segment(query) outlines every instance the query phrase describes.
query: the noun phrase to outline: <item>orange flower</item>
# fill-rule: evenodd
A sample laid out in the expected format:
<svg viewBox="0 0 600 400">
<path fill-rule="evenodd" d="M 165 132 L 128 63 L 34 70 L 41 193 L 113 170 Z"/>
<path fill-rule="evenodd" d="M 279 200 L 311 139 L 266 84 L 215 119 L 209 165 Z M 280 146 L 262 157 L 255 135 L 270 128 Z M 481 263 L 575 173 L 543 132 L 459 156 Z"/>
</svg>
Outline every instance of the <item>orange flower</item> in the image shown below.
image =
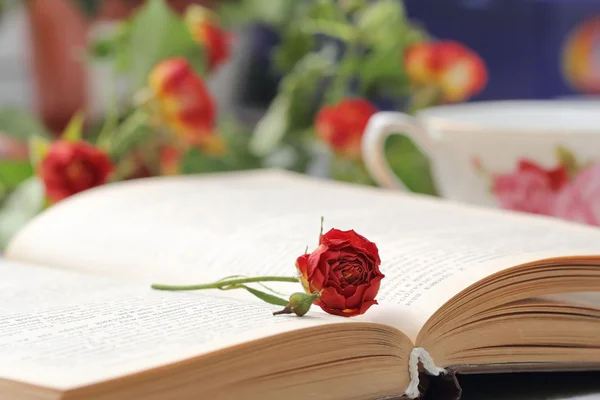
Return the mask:
<svg viewBox="0 0 600 400">
<path fill-rule="evenodd" d="M 229 59 L 230 47 L 230 34 L 221 28 L 218 16 L 213 12 L 199 5 L 192 5 L 187 8 L 185 16 L 185 20 L 194 39 L 204 48 L 209 71 L 213 71 L 221 64 Z"/>
<path fill-rule="evenodd" d="M 366 126 L 371 116 L 377 112 L 376 108 L 366 100 L 358 98 L 359 99 L 345 99 L 335 105 L 323 107 L 318 114 L 315 123 L 315 128 L 317 136 L 322 140 L 327 143 L 332 150 L 346 157 L 355 159 L 360 158 L 361 152 L 361 141 Z"/>
<path fill-rule="evenodd" d="M 453 102 L 464 101 L 474 95 L 478 94 L 486 85 L 488 78 L 487 69 L 482 59 L 475 53 L 458 42 L 452 41 L 418 43 L 408 48 L 405 54 L 404 61 L 405 70 L 411 81 L 420 85 L 435 85 L 440 91 L 444 101 Z"/>
<path fill-rule="evenodd" d="M 201 148 L 214 147 L 216 135 L 214 129 L 216 114 L 216 106 L 202 79 L 195 73 L 187 61 L 183 58 L 173 58 L 160 62 L 151 72 L 149 78 L 149 85 L 154 94 L 160 121 L 164 124 L 184 143 L 191 146 L 197 146 Z"/>
</svg>

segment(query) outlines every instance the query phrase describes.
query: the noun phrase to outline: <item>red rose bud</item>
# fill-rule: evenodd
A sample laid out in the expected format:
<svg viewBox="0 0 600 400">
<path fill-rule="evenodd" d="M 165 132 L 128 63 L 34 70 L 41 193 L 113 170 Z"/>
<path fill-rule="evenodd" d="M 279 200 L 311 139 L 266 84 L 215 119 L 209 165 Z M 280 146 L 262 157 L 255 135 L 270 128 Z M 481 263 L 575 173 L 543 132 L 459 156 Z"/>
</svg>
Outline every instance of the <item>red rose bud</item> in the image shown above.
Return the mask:
<svg viewBox="0 0 600 400">
<path fill-rule="evenodd" d="M 191 5 L 186 9 L 185 19 L 192 36 L 204 49 L 209 71 L 213 71 L 220 65 L 229 59 L 230 51 L 230 34 L 221 28 L 219 19 L 217 14 L 206 8 L 199 5 Z"/>
<path fill-rule="evenodd" d="M 346 157 L 356 159 L 360 158 L 361 152 L 361 142 L 364 131 L 371 116 L 377 112 L 376 108 L 366 100 L 358 98 L 359 99 L 346 99 L 333 106 L 326 106 L 321 109 L 316 117 L 315 128 L 317 136 L 326 143 L 334 151 Z"/>
<path fill-rule="evenodd" d="M 308 294 L 300 292 L 292 294 L 289 299 L 289 304 L 287 305 L 281 310 L 273 313 L 273 315 L 289 314 L 293 313 L 298 316 L 302 316 L 306 314 L 310 309 L 311 305 L 319 298 L 320 294 Z"/>
<path fill-rule="evenodd" d="M 40 162 L 38 172 L 44 185 L 47 196 L 51 201 L 56 202 L 74 194 L 106 183 L 114 168 L 110 159 L 105 152 L 82 140 L 74 141 L 58 140 L 51 144 L 46 155 Z"/>
<path fill-rule="evenodd" d="M 404 66 L 409 79 L 416 84 L 435 85 L 440 91 L 444 101 L 453 102 L 463 101 L 483 90 L 488 80 L 487 69 L 482 59 L 475 53 L 458 42 L 452 41 L 442 41 L 438 42 L 427 42 L 415 44 L 406 50 L 404 60 Z"/>
<path fill-rule="evenodd" d="M 313 302 L 327 313 L 347 317 L 363 314 L 373 305 L 378 304 L 375 299 L 380 287 L 380 283 L 384 276 L 379 269 L 381 263 L 377 246 L 353 230 L 343 231 L 332 229 L 320 238 L 319 245 L 311 254 L 305 254 L 298 257 L 296 265 L 300 275 L 300 280 L 304 289 L 308 293 L 320 292 L 320 297 Z"/>
<path fill-rule="evenodd" d="M 216 107 L 213 99 L 206 88 L 203 81 L 194 71 L 185 58 L 173 58 L 159 62 L 151 72 L 149 78 L 149 85 L 154 94 L 158 110 L 160 121 L 165 125 L 186 144 L 202 148 L 211 144 L 214 140 L 215 133 L 214 128 L 216 116 Z"/>
</svg>

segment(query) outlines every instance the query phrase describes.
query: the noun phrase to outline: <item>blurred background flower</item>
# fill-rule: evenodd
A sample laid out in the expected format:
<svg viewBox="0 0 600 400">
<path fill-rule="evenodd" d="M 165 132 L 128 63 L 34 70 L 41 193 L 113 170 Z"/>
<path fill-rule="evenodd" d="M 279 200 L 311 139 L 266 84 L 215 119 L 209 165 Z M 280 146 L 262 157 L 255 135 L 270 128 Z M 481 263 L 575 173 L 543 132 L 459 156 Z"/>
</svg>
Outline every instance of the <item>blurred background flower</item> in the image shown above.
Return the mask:
<svg viewBox="0 0 600 400">
<path fill-rule="evenodd" d="M 0 19 L 0 60 L 5 60 L 0 77 L 0 206 L 39 179 L 29 144 L 44 141 L 50 146 L 62 136 L 76 115 L 82 115 L 80 140 L 106 154 L 114 168 L 111 180 L 135 179 L 150 176 L 201 173 L 275 167 L 351 182 L 374 185 L 360 158 L 360 141 L 369 118 L 377 111 L 401 111 L 413 113 L 431 105 L 487 99 L 548 97 L 596 91 L 590 45 L 599 34 L 591 6 L 572 8 L 552 45 L 534 47 L 553 49 L 552 64 L 533 51 L 530 15 L 549 5 L 526 1 L 518 8 L 500 0 L 478 2 L 423 0 L 133 0 L 33 0 L 28 2 L 4 1 Z M 436 195 L 428 159 L 408 137 L 393 136 L 386 145 L 386 154 L 395 172 L 413 192 Z M 30 196 L 46 197 L 48 193 L 32 190 Z M 32 201 L 41 211 L 47 204 Z M 538 65 L 548 66 L 540 73 Z"/>
</svg>

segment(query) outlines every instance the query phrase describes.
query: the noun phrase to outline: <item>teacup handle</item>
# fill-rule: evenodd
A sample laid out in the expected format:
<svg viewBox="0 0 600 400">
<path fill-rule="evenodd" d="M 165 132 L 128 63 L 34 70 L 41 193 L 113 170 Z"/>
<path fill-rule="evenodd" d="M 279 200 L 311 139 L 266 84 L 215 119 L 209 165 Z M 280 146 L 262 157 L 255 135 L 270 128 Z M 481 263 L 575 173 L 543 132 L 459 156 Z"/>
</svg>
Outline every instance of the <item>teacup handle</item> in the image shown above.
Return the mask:
<svg viewBox="0 0 600 400">
<path fill-rule="evenodd" d="M 362 156 L 367 170 L 375 181 L 381 186 L 393 189 L 399 189 L 409 191 L 407 187 L 394 173 L 386 159 L 385 154 L 385 143 L 389 136 L 396 134 L 404 134 L 414 141 L 417 147 L 428 156 L 431 156 L 433 149 L 433 144 L 423 129 L 415 118 L 407 114 L 398 112 L 378 112 L 371 117 L 364 132 L 362 140 Z"/>
</svg>

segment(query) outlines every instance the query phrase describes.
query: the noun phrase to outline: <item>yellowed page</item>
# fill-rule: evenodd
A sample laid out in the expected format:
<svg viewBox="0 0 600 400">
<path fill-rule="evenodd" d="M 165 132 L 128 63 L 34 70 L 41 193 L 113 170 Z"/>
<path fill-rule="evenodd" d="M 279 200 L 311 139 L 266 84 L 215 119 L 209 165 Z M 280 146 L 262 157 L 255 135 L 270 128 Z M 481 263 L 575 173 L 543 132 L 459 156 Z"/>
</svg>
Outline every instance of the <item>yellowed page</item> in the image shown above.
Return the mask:
<svg viewBox="0 0 600 400">
<path fill-rule="evenodd" d="M 334 323 L 346 324 L 350 320 L 316 312 L 305 318 L 290 316 L 272 316 L 273 307 L 258 301 L 239 301 L 230 299 L 210 297 L 208 293 L 182 292 L 177 293 L 154 291 L 144 284 L 128 283 L 113 279 L 9 262 L 0 261 L 0 369 L 0 378 L 60 389 L 72 388 L 117 377 L 190 358 L 237 344 L 293 330 Z"/>
<path fill-rule="evenodd" d="M 232 274 L 265 274 L 294 275 L 294 260 L 307 247 L 316 247 L 320 215 L 326 216 L 326 228 L 353 229 L 375 242 L 380 248 L 384 278 L 379 298 L 382 306 L 373 307 L 369 314 L 383 313 L 390 318 L 389 322 L 413 338 L 426 320 L 445 302 L 464 288 L 493 273 L 520 263 L 545 257 L 584 254 L 600 254 L 600 230 L 544 218 L 477 209 L 420 196 L 334 183 L 276 171 L 225 175 L 155 179 L 124 183 L 86 192 L 54 207 L 23 230 L 9 247 L 7 254 L 12 259 L 149 283 L 194 283 L 210 281 Z M 286 292 L 296 291 L 296 285 L 272 285 Z M 389 313 L 389 306 L 394 306 L 395 313 Z"/>
</svg>

